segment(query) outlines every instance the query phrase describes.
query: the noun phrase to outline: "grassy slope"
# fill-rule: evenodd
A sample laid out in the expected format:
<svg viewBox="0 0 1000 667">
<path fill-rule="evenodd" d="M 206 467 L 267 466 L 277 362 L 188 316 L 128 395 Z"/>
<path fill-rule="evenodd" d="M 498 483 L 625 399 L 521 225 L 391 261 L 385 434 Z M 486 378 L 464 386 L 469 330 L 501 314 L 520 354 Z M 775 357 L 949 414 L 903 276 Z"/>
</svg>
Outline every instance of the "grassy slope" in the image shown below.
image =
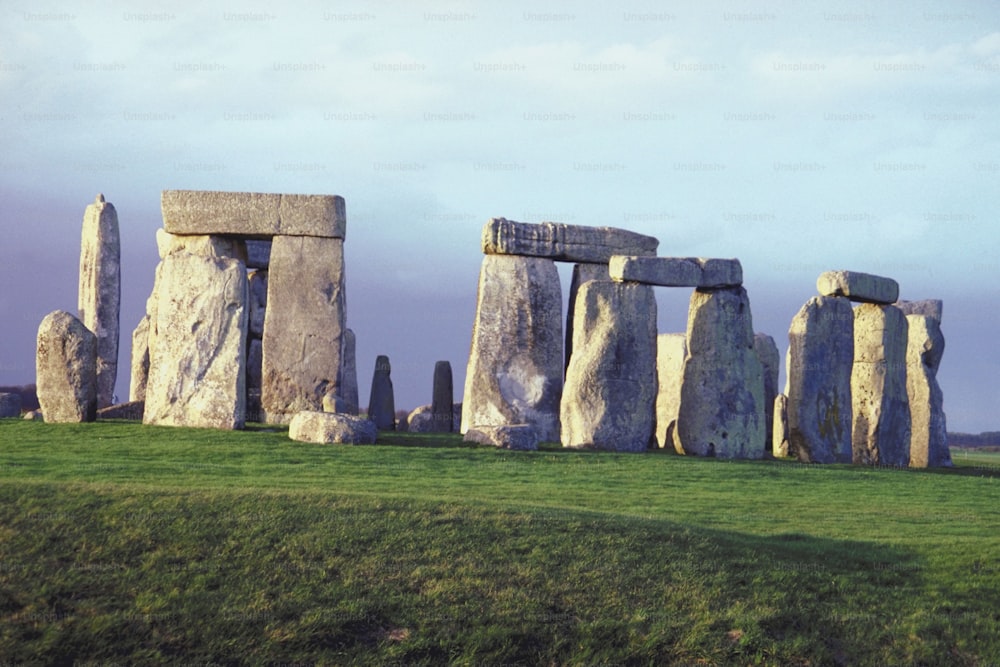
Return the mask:
<svg viewBox="0 0 1000 667">
<path fill-rule="evenodd" d="M 386 436 L 382 447 L 320 447 L 290 442 L 283 432 L 221 433 L 114 423 L 67 426 L 6 422 L 0 424 L 0 658 L 57 662 L 60 657 L 236 662 L 276 660 L 339 663 L 686 663 L 874 664 L 878 663 L 987 664 L 1000 658 L 1000 457 L 979 454 L 954 471 L 902 471 L 778 462 L 729 463 L 656 454 L 642 456 L 550 450 L 524 454 L 462 447 L 456 437 Z"/>
</svg>

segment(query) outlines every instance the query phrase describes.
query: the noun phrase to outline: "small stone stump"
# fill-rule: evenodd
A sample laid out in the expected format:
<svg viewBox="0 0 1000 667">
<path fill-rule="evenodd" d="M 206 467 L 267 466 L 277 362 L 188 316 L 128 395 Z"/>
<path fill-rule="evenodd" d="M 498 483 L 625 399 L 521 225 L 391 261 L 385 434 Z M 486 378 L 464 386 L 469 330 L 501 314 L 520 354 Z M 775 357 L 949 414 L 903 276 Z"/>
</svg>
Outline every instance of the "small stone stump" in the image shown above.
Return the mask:
<svg viewBox="0 0 1000 667">
<path fill-rule="evenodd" d="M 304 411 L 295 415 L 291 420 L 289 427 L 289 437 L 293 440 L 318 444 L 375 444 L 377 436 L 377 427 L 369 420 L 346 414 L 309 411 Z"/>
<path fill-rule="evenodd" d="M 45 317 L 40 324 L 37 337 L 36 372 L 37 394 L 41 410 L 47 423 L 67 423 L 88 422 L 96 420 L 97 402 L 97 337 L 76 317 L 64 311 L 54 311 Z"/>
</svg>

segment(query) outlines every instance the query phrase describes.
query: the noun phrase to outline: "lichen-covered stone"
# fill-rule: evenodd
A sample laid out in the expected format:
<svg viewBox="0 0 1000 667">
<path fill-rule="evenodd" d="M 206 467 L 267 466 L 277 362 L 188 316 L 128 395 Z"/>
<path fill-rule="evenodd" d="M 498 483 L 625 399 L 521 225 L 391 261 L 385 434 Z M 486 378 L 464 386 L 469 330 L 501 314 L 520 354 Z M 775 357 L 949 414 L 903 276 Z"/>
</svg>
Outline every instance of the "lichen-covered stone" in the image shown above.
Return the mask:
<svg viewBox="0 0 1000 667">
<path fill-rule="evenodd" d="M 680 404 L 684 364 L 687 354 L 687 342 L 686 333 L 668 333 L 657 336 L 657 370 L 658 390 L 656 402 L 656 425 L 655 430 L 658 447 L 675 449 L 680 455 L 684 453 L 676 431 Z"/>
<path fill-rule="evenodd" d="M 121 285 L 119 225 L 116 210 L 110 202 L 106 202 L 103 195 L 98 195 L 96 201 L 86 208 L 82 225 L 78 305 L 80 321 L 97 336 L 97 400 L 99 409 L 110 405 L 114 402 L 114 391 L 117 375 L 119 344 Z"/>
<path fill-rule="evenodd" d="M 38 329 L 36 355 L 36 390 L 41 410 L 47 423 L 74 423 L 95 421 L 97 408 L 97 336 L 76 317 L 64 311 L 54 311 L 43 318 Z"/>
<path fill-rule="evenodd" d="M 948 441 L 945 412 L 943 406 L 943 394 L 936 377 L 946 343 L 939 322 L 933 315 L 908 315 L 907 378 L 907 389 L 911 419 L 911 434 L 909 456 L 909 466 L 914 467 L 935 467 L 952 465 Z"/>
<path fill-rule="evenodd" d="M 303 411 L 292 417 L 289 426 L 289 438 L 296 441 L 318 444 L 375 444 L 377 437 L 377 430 L 374 423 L 366 419 L 346 414 L 311 411 Z"/>
</svg>

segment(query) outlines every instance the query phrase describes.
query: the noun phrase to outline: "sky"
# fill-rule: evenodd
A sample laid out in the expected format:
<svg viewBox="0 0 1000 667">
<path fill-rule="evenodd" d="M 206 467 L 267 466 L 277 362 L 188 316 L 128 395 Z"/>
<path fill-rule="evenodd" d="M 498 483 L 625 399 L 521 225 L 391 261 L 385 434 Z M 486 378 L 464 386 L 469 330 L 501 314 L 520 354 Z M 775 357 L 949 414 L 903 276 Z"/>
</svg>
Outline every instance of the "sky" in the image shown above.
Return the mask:
<svg viewBox="0 0 1000 667">
<path fill-rule="evenodd" d="M 482 227 L 491 217 L 625 228 L 658 237 L 660 256 L 739 257 L 757 330 L 774 336 L 784 357 L 789 323 L 827 269 L 859 270 L 897 279 L 904 299 L 943 298 L 946 345 L 940 376 L 950 431 L 1000 430 L 1000 312 L 1000 227 L 996 221 L 1000 168 L 1000 4 L 984 2 L 692 2 L 309 2 L 87 3 L 4 0 L 0 13 L 0 385 L 33 383 L 36 326 L 53 309 L 75 311 L 83 209 L 101 192 L 117 209 L 121 229 L 123 286 L 118 397 L 128 398 L 130 338 L 153 284 L 162 189 L 188 189 L 343 195 L 347 205 L 347 324 L 355 331 L 361 402 L 365 405 L 377 354 L 390 356 L 398 409 L 430 403 L 435 361 L 451 361 L 457 401 L 461 400 L 474 316 Z M 690 290 L 657 289 L 659 331 L 684 331 Z M 563 291 L 569 287 L 570 266 L 562 264 Z"/>
</svg>

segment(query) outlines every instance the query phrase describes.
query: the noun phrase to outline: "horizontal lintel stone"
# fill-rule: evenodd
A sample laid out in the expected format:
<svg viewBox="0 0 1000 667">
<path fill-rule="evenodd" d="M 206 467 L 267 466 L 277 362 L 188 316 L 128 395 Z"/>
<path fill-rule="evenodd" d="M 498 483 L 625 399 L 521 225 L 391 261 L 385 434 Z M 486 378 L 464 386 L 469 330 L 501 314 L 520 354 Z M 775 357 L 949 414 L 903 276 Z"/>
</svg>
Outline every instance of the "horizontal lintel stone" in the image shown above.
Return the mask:
<svg viewBox="0 0 1000 667">
<path fill-rule="evenodd" d="M 179 235 L 235 235 L 252 238 L 266 238 L 278 235 L 344 238 L 346 230 L 346 215 L 344 198 L 333 195 L 310 195 L 178 190 L 164 190 L 161 194 L 161 207 L 165 231 Z"/>
<path fill-rule="evenodd" d="M 737 259 L 720 259 L 657 257 L 615 256 L 610 259 L 609 270 L 612 280 L 620 282 L 637 282 L 652 285 L 675 287 L 716 288 L 742 286 L 743 279 L 741 262 Z"/>
<path fill-rule="evenodd" d="M 943 312 L 943 301 L 938 299 L 924 299 L 926 300 L 909 301 L 901 300 L 893 304 L 902 311 L 904 315 L 917 315 L 928 316 L 937 321 L 941 325 Z"/>
<path fill-rule="evenodd" d="M 819 276 L 817 280 L 817 289 L 820 295 L 846 297 L 850 300 L 856 302 L 882 304 L 886 305 L 895 303 L 899 295 L 899 284 L 893 279 L 855 271 L 827 271 Z"/>
<path fill-rule="evenodd" d="M 654 256 L 659 243 L 657 238 L 618 228 L 582 226 L 548 222 L 536 224 L 511 221 L 503 218 L 493 218 L 485 225 L 482 232 L 482 247 L 484 254 L 502 254 L 541 257 L 562 261 L 588 263 L 607 263 L 613 255 Z"/>
</svg>

